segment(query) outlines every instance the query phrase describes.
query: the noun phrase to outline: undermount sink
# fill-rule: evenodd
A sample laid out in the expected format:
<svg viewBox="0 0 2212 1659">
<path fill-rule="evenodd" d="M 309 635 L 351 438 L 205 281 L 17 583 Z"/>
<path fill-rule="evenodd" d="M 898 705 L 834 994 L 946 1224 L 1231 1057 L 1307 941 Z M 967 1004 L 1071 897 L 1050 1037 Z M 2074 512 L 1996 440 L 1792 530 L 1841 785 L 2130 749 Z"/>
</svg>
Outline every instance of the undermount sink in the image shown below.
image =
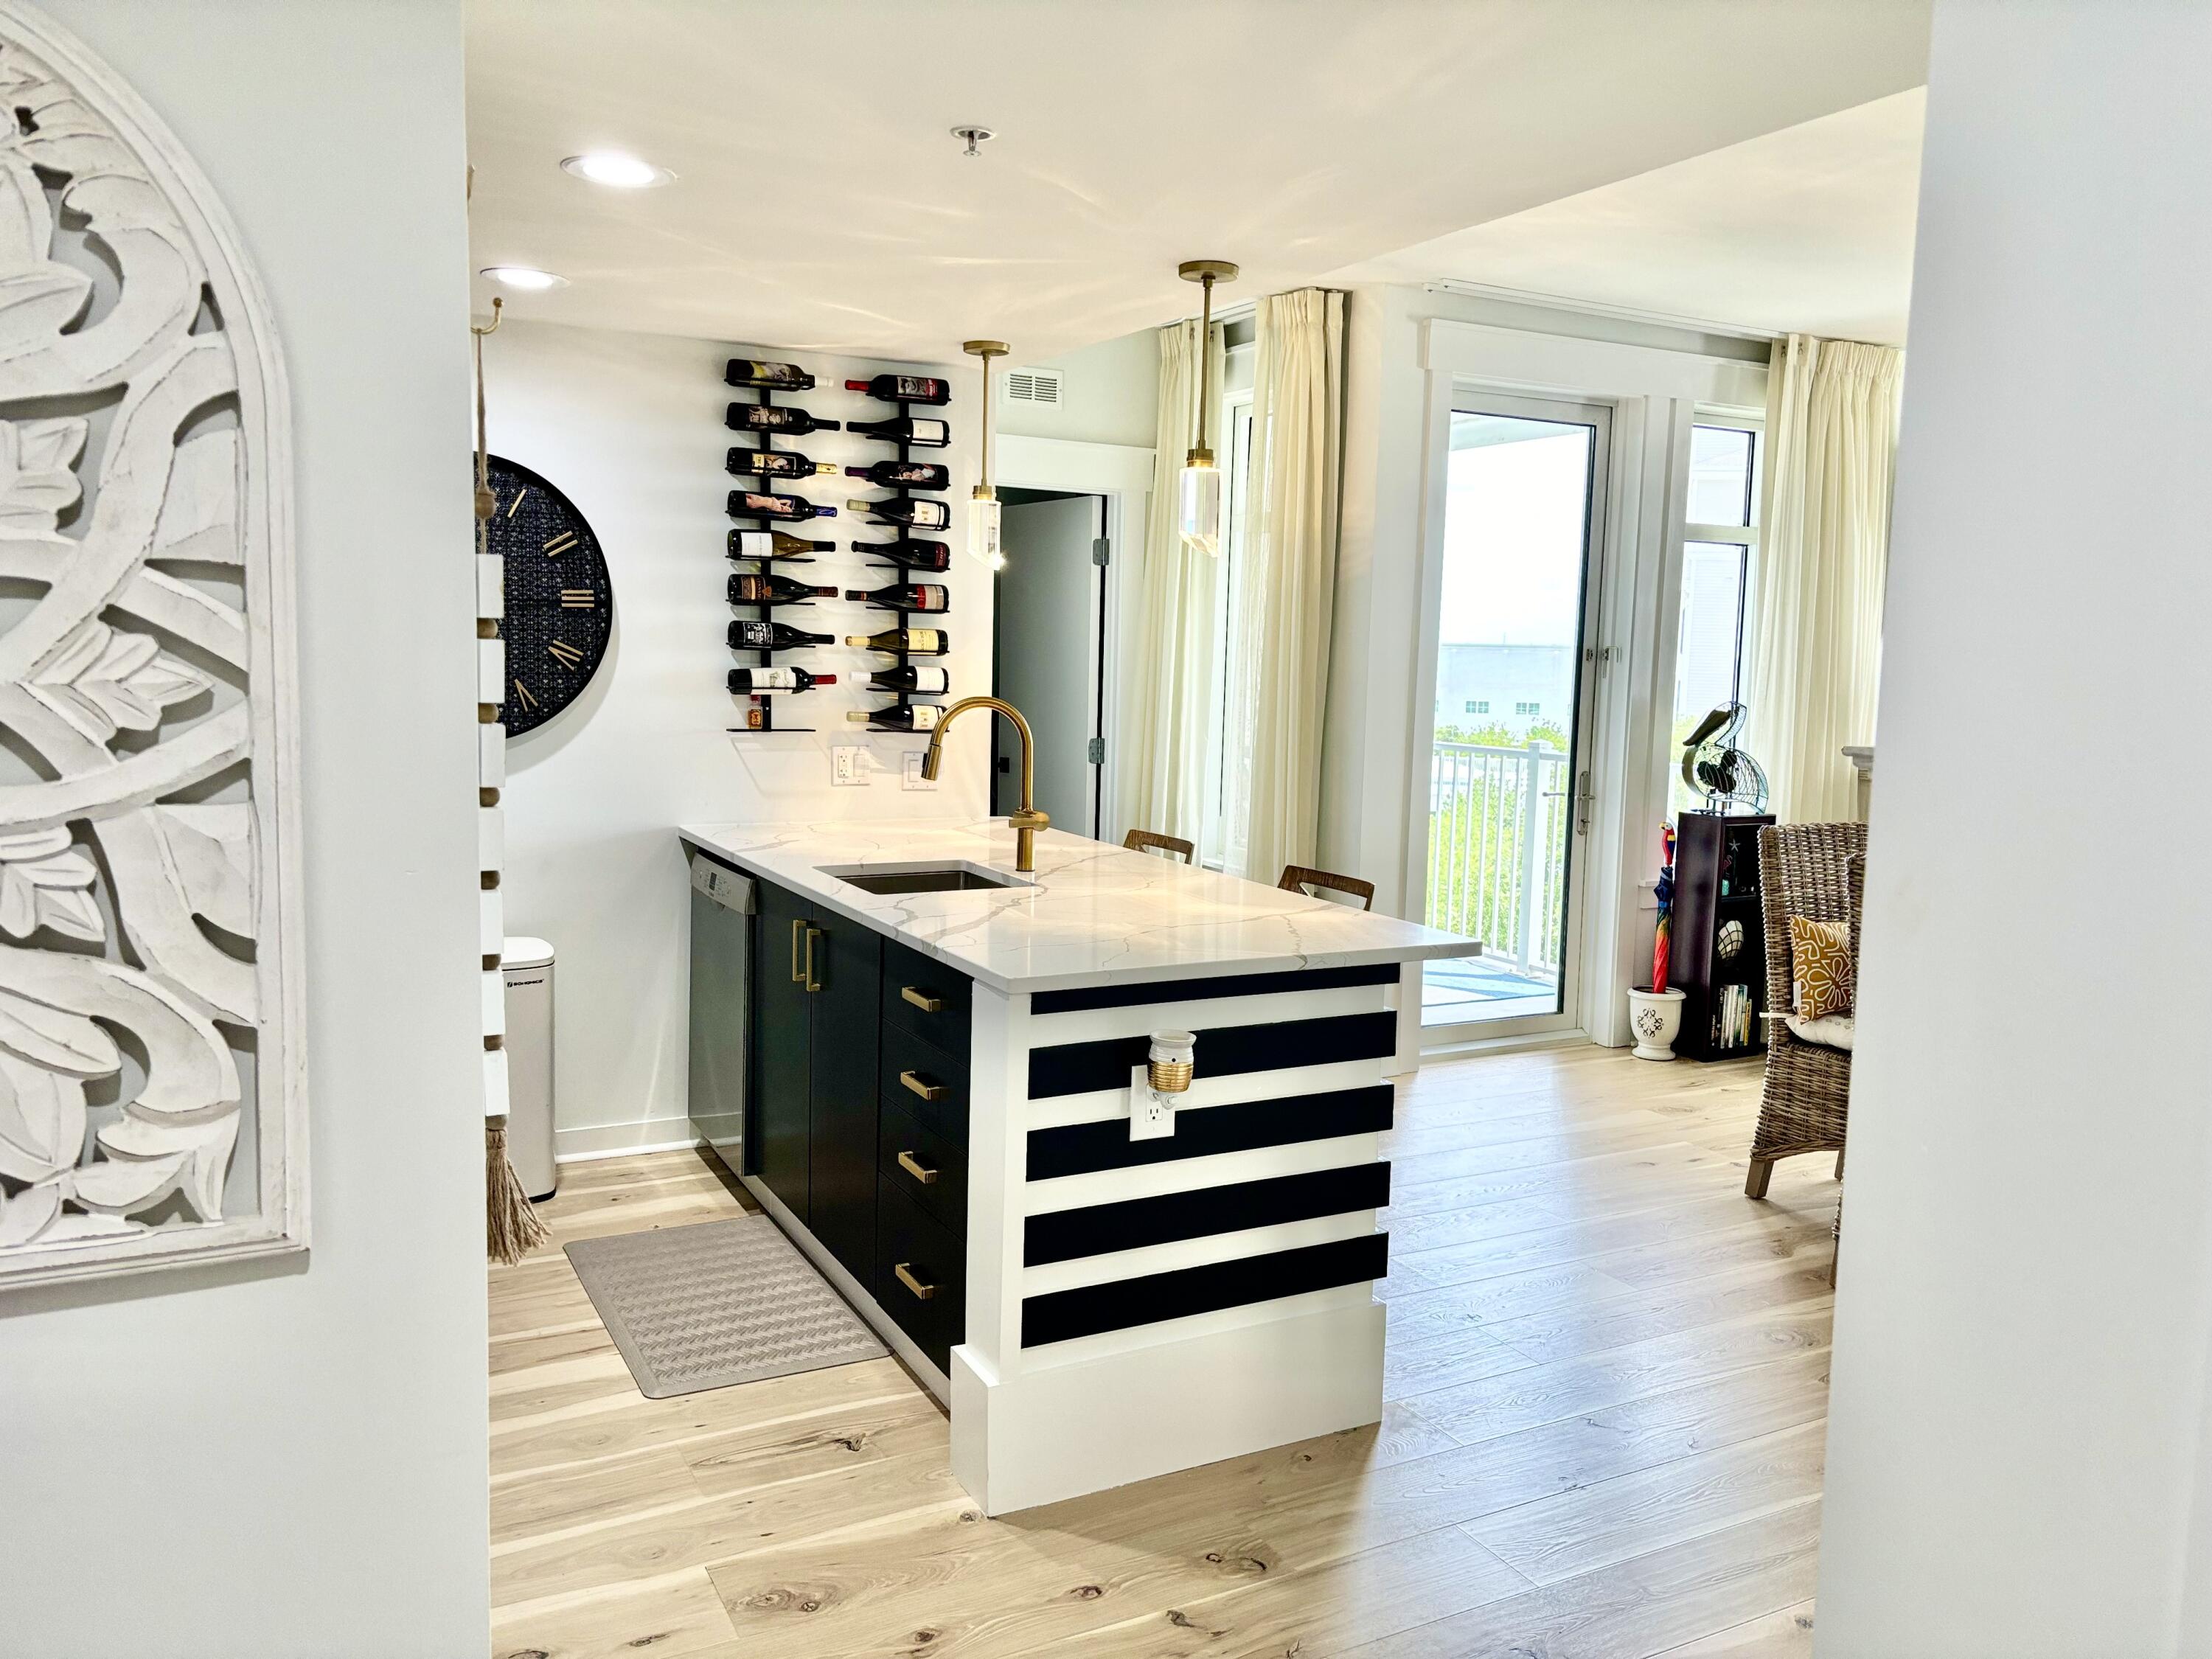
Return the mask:
<svg viewBox="0 0 2212 1659">
<path fill-rule="evenodd" d="M 951 865 L 883 865 L 817 866 L 820 872 L 872 893 L 887 895 L 987 890 L 1034 885 L 1013 876 L 974 863 Z"/>
</svg>

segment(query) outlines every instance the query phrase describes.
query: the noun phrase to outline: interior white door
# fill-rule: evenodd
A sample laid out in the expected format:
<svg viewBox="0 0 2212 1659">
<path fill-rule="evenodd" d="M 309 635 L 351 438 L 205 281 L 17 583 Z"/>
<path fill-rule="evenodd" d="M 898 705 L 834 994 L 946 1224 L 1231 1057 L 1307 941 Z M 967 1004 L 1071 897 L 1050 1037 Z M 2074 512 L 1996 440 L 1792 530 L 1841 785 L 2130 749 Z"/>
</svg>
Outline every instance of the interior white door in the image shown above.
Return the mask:
<svg viewBox="0 0 2212 1659">
<path fill-rule="evenodd" d="M 1101 738 L 1100 648 L 1103 583 L 1092 549 L 1101 531 L 1102 498 L 1088 495 L 1042 496 L 1009 490 L 1002 514 L 1002 546 L 1006 563 L 997 578 L 995 693 L 1021 711 L 1030 724 L 1036 744 L 1036 803 L 1058 828 L 1085 836 L 1097 835 L 1098 764 L 1092 760 L 1093 740 Z M 1009 769 L 994 774 L 994 811 L 1003 814 L 1016 803 L 1015 780 Z M 1018 766 L 1018 744 L 1003 726 L 995 743 L 1002 767 Z"/>
</svg>

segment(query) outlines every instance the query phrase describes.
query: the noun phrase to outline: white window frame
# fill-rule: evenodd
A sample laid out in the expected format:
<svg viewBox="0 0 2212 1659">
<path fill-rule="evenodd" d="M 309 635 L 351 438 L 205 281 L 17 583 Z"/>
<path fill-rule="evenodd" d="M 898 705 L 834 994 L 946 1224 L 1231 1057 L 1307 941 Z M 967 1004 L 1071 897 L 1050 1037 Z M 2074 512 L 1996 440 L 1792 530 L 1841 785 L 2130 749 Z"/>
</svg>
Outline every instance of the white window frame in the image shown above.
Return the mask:
<svg viewBox="0 0 2212 1659">
<path fill-rule="evenodd" d="M 1747 526 L 1698 523 L 1686 519 L 1691 481 L 1686 467 L 1679 509 L 1684 514 L 1677 558 L 1685 568 L 1691 544 L 1739 546 L 1744 550 L 1736 651 L 1736 687 L 1738 702 L 1746 700 L 1747 674 L 1752 665 L 1752 636 L 1756 620 L 1760 563 L 1760 526 L 1756 523 Z M 1761 516 L 1767 448 L 1764 412 L 1698 406 L 1693 413 L 1690 428 L 1710 428 L 1748 433 L 1753 437 L 1749 501 L 1752 517 Z M 1661 755 L 1668 800 L 1672 804 L 1680 757 L 1669 743 Z M 1668 724 L 1671 738 L 1674 689 L 1679 685 L 1680 641 L 1675 641 L 1674 681 L 1667 700 Z M 1679 616 L 1680 576 L 1674 604 Z"/>
</svg>

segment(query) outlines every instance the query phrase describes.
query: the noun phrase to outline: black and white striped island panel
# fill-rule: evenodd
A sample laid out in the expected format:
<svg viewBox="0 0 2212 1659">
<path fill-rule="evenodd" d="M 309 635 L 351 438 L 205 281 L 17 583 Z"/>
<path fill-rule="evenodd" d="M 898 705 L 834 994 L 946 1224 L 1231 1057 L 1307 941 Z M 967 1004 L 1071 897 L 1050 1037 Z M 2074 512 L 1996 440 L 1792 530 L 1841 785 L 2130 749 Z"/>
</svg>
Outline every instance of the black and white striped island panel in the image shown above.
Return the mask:
<svg viewBox="0 0 2212 1659">
<path fill-rule="evenodd" d="M 1388 1201 L 1389 1172 L 1376 1137 L 1391 1124 L 1394 1090 L 1383 1075 L 1396 1046 L 1399 964 L 1387 963 L 1006 995 L 977 988 L 973 1030 L 967 1341 L 952 1351 L 953 1466 L 989 1513 L 1001 1513 L 1377 1419 L 1382 1405 L 1382 1314 L 1370 1287 L 1386 1271 L 1388 1243 L 1375 1215 Z M 1130 1073 L 1162 1029 L 1196 1033 L 1195 1076 L 1168 1138 L 1130 1139 Z"/>
</svg>

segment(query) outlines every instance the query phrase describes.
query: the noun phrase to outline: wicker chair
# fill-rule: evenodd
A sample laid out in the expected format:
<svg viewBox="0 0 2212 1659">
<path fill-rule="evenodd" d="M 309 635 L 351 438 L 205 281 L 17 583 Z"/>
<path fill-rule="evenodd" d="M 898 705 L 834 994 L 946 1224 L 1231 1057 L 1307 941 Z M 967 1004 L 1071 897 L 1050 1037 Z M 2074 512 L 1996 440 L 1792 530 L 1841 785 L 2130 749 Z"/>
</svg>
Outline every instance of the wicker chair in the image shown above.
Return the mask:
<svg viewBox="0 0 2212 1659">
<path fill-rule="evenodd" d="M 1372 881 L 1308 866 L 1285 865 L 1278 885 L 1280 890 L 1319 896 L 1310 890 L 1320 889 L 1341 892 L 1358 901 L 1362 909 L 1370 910 L 1376 889 Z"/>
<path fill-rule="evenodd" d="M 1851 1054 L 1802 1040 L 1792 1034 L 1781 1016 L 1794 1006 L 1789 917 L 1849 921 L 1852 954 L 1856 962 L 1867 831 L 1864 824 L 1840 823 L 1769 826 L 1759 836 L 1759 880 L 1767 963 L 1768 1049 L 1760 1112 L 1751 1151 L 1745 1194 L 1754 1200 L 1766 1196 L 1772 1164 L 1782 1158 L 1812 1152 L 1835 1152 L 1840 1178 L 1844 1148 Z"/>
<path fill-rule="evenodd" d="M 1194 843 L 1189 840 L 1169 835 L 1133 828 L 1127 834 L 1123 845 L 1126 849 L 1154 852 L 1164 856 L 1179 859 L 1187 864 L 1194 862 Z"/>
</svg>

